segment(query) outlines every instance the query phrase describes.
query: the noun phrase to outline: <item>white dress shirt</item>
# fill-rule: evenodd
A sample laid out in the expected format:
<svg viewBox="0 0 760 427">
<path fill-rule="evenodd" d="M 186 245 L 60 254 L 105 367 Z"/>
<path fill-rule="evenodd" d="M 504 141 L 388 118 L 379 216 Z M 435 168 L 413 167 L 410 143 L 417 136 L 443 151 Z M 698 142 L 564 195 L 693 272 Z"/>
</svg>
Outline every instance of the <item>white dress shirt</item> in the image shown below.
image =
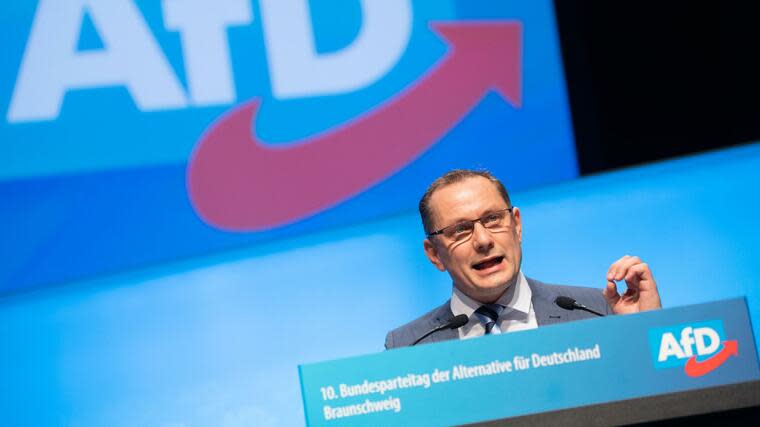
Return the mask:
<svg viewBox="0 0 760 427">
<path fill-rule="evenodd" d="M 499 316 L 497 323 L 502 333 L 531 329 L 538 327 L 531 299 L 532 293 L 525 277 L 520 270 L 515 285 L 509 287 L 495 303 L 505 307 Z M 468 323 L 458 329 L 460 340 L 485 335 L 485 327 L 474 313 L 482 304 L 466 295 L 454 286 L 450 304 L 451 310 L 454 315 L 466 314 L 469 318 Z"/>
</svg>

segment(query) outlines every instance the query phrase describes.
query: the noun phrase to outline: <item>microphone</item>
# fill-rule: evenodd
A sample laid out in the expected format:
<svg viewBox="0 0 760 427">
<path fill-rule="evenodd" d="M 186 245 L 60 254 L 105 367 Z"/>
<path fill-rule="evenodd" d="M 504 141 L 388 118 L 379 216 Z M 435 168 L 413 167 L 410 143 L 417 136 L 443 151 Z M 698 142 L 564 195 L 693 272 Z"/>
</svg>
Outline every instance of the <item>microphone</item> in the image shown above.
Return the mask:
<svg viewBox="0 0 760 427">
<path fill-rule="evenodd" d="M 560 307 L 566 310 L 574 310 L 576 309 L 586 311 L 601 317 L 606 316 L 598 312 L 589 308 L 584 305 L 579 303 L 574 299 L 570 297 L 564 296 L 558 296 L 555 300 L 555 304 Z"/>
<path fill-rule="evenodd" d="M 436 332 L 446 329 L 457 329 L 465 325 L 469 320 L 468 316 L 464 314 L 460 314 L 451 318 L 447 322 L 440 326 L 428 332 L 419 338 L 410 345 L 413 346 L 419 343 L 420 341 Z"/>
</svg>

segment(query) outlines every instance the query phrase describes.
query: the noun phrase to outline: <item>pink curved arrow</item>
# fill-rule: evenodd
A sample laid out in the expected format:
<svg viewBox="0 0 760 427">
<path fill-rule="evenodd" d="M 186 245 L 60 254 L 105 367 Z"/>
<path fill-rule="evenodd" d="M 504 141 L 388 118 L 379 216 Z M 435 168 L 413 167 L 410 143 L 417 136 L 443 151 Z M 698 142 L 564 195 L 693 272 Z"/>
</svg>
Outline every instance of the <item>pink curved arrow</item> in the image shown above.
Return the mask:
<svg viewBox="0 0 760 427">
<path fill-rule="evenodd" d="M 700 362 L 696 360 L 696 355 L 687 360 L 685 367 L 685 372 L 688 376 L 693 377 L 702 376 L 714 370 L 727 361 L 730 356 L 738 356 L 738 342 L 734 340 L 723 342 L 724 346 L 722 350 L 713 355 L 709 358 Z"/>
<path fill-rule="evenodd" d="M 336 205 L 394 173 L 429 148 L 475 106 L 489 89 L 496 89 L 517 108 L 521 103 L 521 24 L 516 22 L 433 23 L 433 27 L 450 45 L 449 52 L 423 77 L 389 101 L 361 117 L 317 136 L 281 147 L 263 145 L 251 131 L 260 103 L 256 98 L 228 112 L 210 127 L 199 142 L 188 167 L 187 182 L 190 197 L 198 214 L 207 222 L 223 229 L 241 231 L 261 230 L 293 222 Z"/>
</svg>

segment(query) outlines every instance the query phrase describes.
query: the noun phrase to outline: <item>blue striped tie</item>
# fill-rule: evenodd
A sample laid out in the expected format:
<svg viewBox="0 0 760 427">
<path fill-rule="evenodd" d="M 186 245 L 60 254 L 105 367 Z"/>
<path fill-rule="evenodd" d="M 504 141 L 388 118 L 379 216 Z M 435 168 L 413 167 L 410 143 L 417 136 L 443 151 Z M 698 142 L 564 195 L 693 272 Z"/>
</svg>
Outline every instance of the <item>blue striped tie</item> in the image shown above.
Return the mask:
<svg viewBox="0 0 760 427">
<path fill-rule="evenodd" d="M 501 305 L 497 304 L 486 304 L 478 308 L 474 313 L 485 327 L 485 334 L 499 334 L 502 332 L 496 323 L 501 312 L 505 308 Z"/>
</svg>

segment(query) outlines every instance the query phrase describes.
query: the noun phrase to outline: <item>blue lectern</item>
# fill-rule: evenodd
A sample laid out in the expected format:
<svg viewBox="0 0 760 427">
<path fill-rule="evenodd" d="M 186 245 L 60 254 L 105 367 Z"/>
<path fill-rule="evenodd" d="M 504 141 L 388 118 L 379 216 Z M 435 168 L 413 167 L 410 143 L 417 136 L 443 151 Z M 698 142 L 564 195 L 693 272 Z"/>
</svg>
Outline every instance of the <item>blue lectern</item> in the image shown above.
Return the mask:
<svg viewBox="0 0 760 427">
<path fill-rule="evenodd" d="M 299 366 L 306 421 L 311 426 L 401 425 L 436 426 L 483 422 L 487 424 L 553 422 L 568 424 L 574 419 L 581 424 L 618 424 L 644 421 L 760 404 L 760 371 L 745 299 L 726 301 L 553 325 L 532 330 L 459 341 L 451 341 L 308 365 Z"/>
</svg>

